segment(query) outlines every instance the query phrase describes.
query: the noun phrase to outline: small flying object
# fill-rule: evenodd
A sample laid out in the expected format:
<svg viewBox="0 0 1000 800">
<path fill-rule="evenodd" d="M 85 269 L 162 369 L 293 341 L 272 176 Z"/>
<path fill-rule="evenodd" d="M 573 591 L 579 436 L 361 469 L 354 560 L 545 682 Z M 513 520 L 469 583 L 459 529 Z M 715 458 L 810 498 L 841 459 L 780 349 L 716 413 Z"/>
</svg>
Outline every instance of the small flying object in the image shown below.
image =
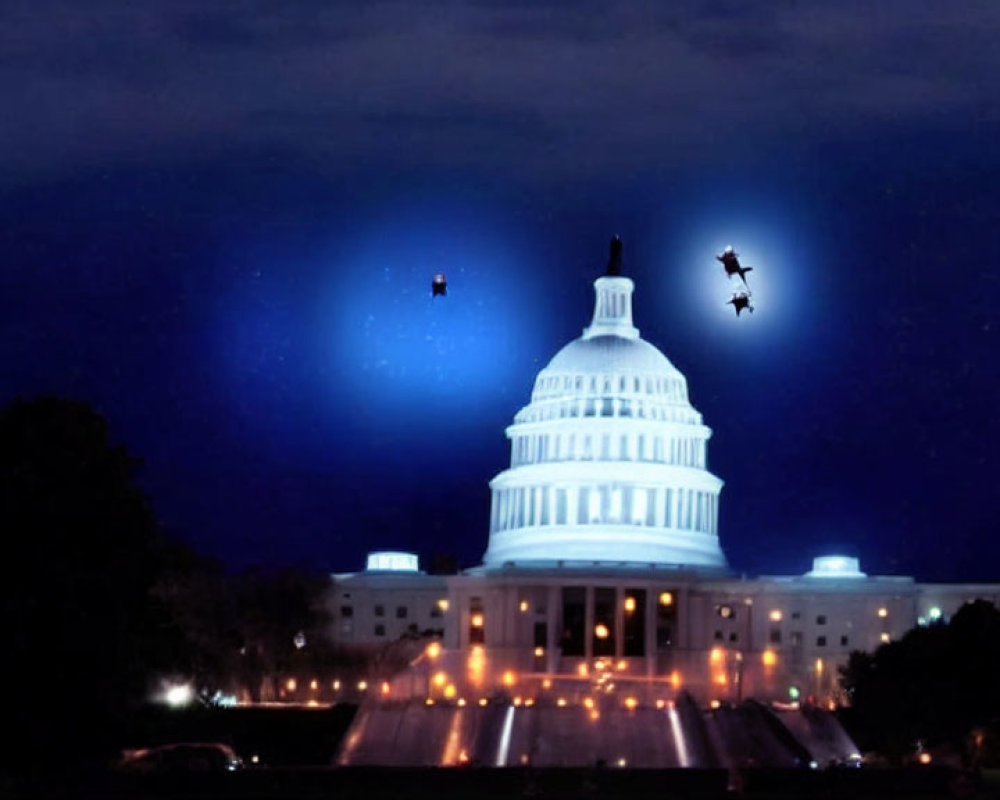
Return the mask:
<svg viewBox="0 0 1000 800">
<path fill-rule="evenodd" d="M 733 293 L 731 299 L 726 303 L 734 305 L 737 317 L 745 307 L 751 314 L 754 310 L 754 307 L 750 303 L 750 293 L 746 291 L 740 291 Z"/>
<path fill-rule="evenodd" d="M 745 273 L 753 270 L 753 267 L 744 267 L 740 265 L 737 253 L 733 250 L 732 246 L 727 246 L 724 250 L 722 254 L 716 255 L 716 259 L 723 264 L 727 276 L 731 278 L 733 274 L 738 274 L 746 286 L 748 286 Z"/>
<path fill-rule="evenodd" d="M 435 297 L 439 295 L 443 296 L 447 295 L 447 280 L 444 273 L 438 273 L 433 276 L 431 285 L 432 297 Z"/>
</svg>

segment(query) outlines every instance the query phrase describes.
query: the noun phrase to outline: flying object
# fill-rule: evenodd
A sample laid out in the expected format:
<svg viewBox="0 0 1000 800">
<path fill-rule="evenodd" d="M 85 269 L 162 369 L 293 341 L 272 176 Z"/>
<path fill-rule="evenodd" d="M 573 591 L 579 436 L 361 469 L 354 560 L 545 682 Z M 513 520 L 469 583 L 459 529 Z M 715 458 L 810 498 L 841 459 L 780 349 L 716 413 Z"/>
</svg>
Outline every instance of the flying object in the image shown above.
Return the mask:
<svg viewBox="0 0 1000 800">
<path fill-rule="evenodd" d="M 745 307 L 747 309 L 752 313 L 754 311 L 754 307 L 750 304 L 750 293 L 745 291 L 741 291 L 733 293 L 732 298 L 726 303 L 734 305 L 737 317 Z"/>
<path fill-rule="evenodd" d="M 434 275 L 431 284 L 432 297 L 435 297 L 439 295 L 443 296 L 447 295 L 447 280 L 445 274 L 439 273 Z"/>
<path fill-rule="evenodd" d="M 753 267 L 744 267 L 740 265 L 737 253 L 733 250 L 732 246 L 727 246 L 724 250 L 722 254 L 716 255 L 716 259 L 722 263 L 726 272 L 727 276 L 731 278 L 733 274 L 738 274 L 747 287 L 746 273 L 753 270 Z"/>
</svg>

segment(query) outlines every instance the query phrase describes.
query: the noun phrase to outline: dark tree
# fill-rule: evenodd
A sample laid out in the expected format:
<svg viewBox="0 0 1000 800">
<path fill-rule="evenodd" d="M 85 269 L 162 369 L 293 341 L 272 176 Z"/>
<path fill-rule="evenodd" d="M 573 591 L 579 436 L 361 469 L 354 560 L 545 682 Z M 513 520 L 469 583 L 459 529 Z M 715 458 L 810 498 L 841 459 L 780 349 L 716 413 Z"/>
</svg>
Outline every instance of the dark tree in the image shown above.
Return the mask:
<svg viewBox="0 0 1000 800">
<path fill-rule="evenodd" d="M 896 760 L 912 752 L 917 741 L 950 743 L 960 747 L 972 729 L 1000 717 L 1000 690 L 997 685 L 997 676 L 1000 671 L 1000 612 L 990 602 L 976 601 L 964 605 L 947 624 L 941 623 L 911 630 L 900 640 L 879 647 L 873 654 L 854 652 L 841 672 L 841 682 L 850 700 L 851 707 L 845 720 L 862 748 L 877 750 Z"/>
<path fill-rule="evenodd" d="M 150 589 L 154 582 L 159 541 L 154 517 L 136 482 L 137 463 L 123 447 L 110 444 L 105 419 L 85 404 L 54 398 L 42 398 L 30 401 L 15 401 L 0 412 L 0 530 L 4 532 L 5 553 L 0 562 L 0 609 L 4 631 L 5 729 L 13 735 L 0 751 L 7 772 L 51 769 L 55 752 L 64 768 L 77 758 L 82 766 L 110 756 L 126 716 L 146 695 L 150 670 Z"/>
<path fill-rule="evenodd" d="M 233 593 L 238 630 L 241 643 L 239 673 L 241 684 L 253 700 L 259 700 L 262 682 L 266 679 L 274 681 L 281 675 L 305 669 L 317 671 L 326 671 L 338 656 L 330 644 L 329 629 L 331 618 L 324 604 L 329 583 L 327 574 L 291 568 L 269 568 L 259 567 L 248 570 L 233 579 Z M 303 635 L 299 646 L 295 643 L 298 634 Z"/>
</svg>

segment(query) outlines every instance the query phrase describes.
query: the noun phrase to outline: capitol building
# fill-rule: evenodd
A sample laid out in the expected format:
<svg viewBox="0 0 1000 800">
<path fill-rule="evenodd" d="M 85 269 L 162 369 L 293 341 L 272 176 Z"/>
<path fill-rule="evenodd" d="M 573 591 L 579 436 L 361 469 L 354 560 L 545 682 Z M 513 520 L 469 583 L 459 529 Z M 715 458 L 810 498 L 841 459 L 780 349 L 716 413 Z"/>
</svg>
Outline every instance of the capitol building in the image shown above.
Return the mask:
<svg viewBox="0 0 1000 800">
<path fill-rule="evenodd" d="M 535 378 L 530 397 L 507 428 L 511 464 L 492 478 L 489 534 L 481 565 L 449 576 L 423 573 L 414 554 L 373 551 L 363 571 L 333 575 L 329 595 L 335 641 L 342 645 L 377 652 L 414 639 L 427 648 L 404 675 L 382 685 L 386 694 L 403 692 L 426 703 L 477 702 L 499 691 L 526 704 L 554 691 L 567 704 L 611 687 L 633 705 L 655 707 L 683 694 L 703 705 L 757 700 L 787 703 L 810 700 L 821 707 L 841 703 L 837 670 L 854 650 L 872 651 L 918 625 L 949 618 L 963 603 L 977 599 L 1000 601 L 1000 585 L 926 584 L 911 577 L 866 575 L 856 554 L 814 554 L 813 568 L 805 574 L 743 577 L 730 570 L 719 539 L 719 508 L 725 480 L 711 472 L 708 451 L 712 431 L 692 402 L 686 378 L 657 347 L 641 338 L 632 318 L 633 280 L 623 275 L 614 256 L 606 274 L 596 278 L 593 318 L 580 337 L 562 347 Z"/>
</svg>

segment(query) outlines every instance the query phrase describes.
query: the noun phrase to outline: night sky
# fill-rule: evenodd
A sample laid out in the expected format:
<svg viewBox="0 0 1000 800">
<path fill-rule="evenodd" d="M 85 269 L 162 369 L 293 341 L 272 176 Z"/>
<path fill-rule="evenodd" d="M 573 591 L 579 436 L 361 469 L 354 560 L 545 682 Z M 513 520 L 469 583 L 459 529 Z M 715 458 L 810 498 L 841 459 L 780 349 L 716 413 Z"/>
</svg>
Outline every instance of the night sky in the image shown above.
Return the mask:
<svg viewBox="0 0 1000 800">
<path fill-rule="evenodd" d="M 1000 80 L 1000 3 L 932 0 L 752 2 L 435 2 L 298 3 L 6 0 L 0 17 L 0 400 L 54 393 L 90 402 L 108 418 L 113 436 L 144 461 L 142 482 L 164 527 L 235 568 L 264 562 L 351 571 L 372 548 L 454 553 L 463 567 L 477 565 L 488 541 L 489 479 L 510 463 L 504 428 L 527 401 L 536 372 L 589 322 L 611 235 L 624 238 L 624 272 L 636 281 L 635 324 L 688 378 L 691 401 L 713 429 L 708 467 L 724 480 L 719 534 L 732 568 L 750 574 L 802 573 L 824 551 L 858 555 L 868 574 L 914 574 L 923 579 L 1000 579 L 996 502 L 1000 463 Z M 713 256 L 730 244 L 748 265 L 756 313 L 738 318 L 725 302 L 733 288 Z M 430 278 L 440 270 L 449 275 L 448 297 L 431 299 Z"/>
</svg>

